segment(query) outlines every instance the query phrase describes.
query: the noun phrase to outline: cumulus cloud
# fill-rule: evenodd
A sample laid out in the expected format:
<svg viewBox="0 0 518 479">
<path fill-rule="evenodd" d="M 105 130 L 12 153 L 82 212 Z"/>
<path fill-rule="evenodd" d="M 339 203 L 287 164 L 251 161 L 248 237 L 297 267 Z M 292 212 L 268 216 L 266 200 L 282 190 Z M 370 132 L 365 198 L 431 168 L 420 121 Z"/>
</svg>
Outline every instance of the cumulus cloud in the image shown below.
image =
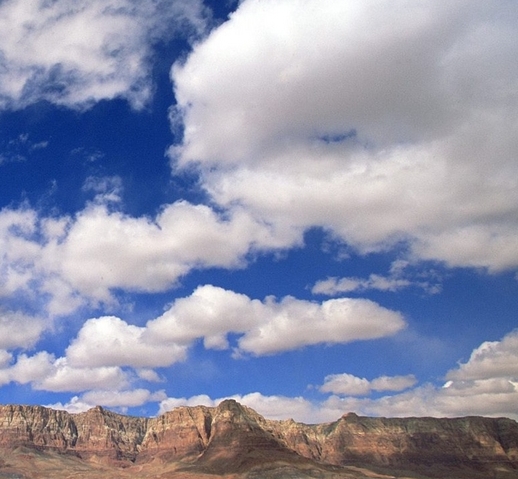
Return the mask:
<svg viewBox="0 0 518 479">
<path fill-rule="evenodd" d="M 172 341 L 176 343 L 190 342 L 203 336 L 206 347 L 219 348 L 228 348 L 227 334 L 233 332 L 241 335 L 238 340 L 236 353 L 250 353 L 256 355 L 272 354 L 315 344 L 326 343 L 330 344 L 345 343 L 357 340 L 374 339 L 395 334 L 405 326 L 404 318 L 398 313 L 384 308 L 369 300 L 342 298 L 318 303 L 301 300 L 288 296 L 279 301 L 271 297 L 261 301 L 210 285 L 197 288 L 190 297 L 177 300 L 170 309 L 159 318 L 148 323 L 149 334 L 157 341 Z"/>
<path fill-rule="evenodd" d="M 9 352 L 5 350 L 0 350 L 0 371 L 5 371 L 12 359 L 12 353 Z M 7 381 L 0 380 L 0 384 L 2 384 Z M 6 376 L 2 375 L 1 377 L 6 378 Z"/>
<path fill-rule="evenodd" d="M 384 308 L 370 301 L 344 298 L 318 303 L 287 297 L 278 302 L 271 297 L 262 301 L 211 285 L 197 287 L 191 296 L 177 299 L 168 311 L 158 318 L 149 321 L 142 327 L 131 325 L 117 317 L 101 317 L 86 321 L 66 351 L 67 364 L 77 368 L 94 368 L 124 366 L 136 368 L 152 368 L 168 366 L 186 358 L 188 349 L 197 339 L 203 339 L 205 347 L 209 349 L 227 349 L 231 347 L 227 336 L 230 332 L 239 335 L 233 355 L 249 353 L 256 355 L 273 354 L 306 346 L 323 343 L 333 344 L 372 339 L 393 335 L 406 325 L 399 313 Z M 158 379 L 148 371 L 143 378 Z"/>
<path fill-rule="evenodd" d="M 137 327 L 115 317 L 102 317 L 88 320 L 84 323 L 78 335 L 66 350 L 66 355 L 70 364 L 83 367 L 130 366 L 136 368 L 167 366 L 186 358 L 186 347 L 176 343 L 159 344 L 155 342 L 146 341 L 146 328 Z"/>
<path fill-rule="evenodd" d="M 45 351 L 41 351 L 32 356 L 25 354 L 19 355 L 13 364 L 4 364 L 4 368 L 0 370 L 0 384 L 6 384 L 12 382 L 23 384 L 30 384 L 34 389 L 55 392 L 77 392 L 95 389 L 106 389 L 117 390 L 128 386 L 130 382 L 128 374 L 118 367 L 74 367 L 69 364 L 66 358 L 57 358 Z"/>
<path fill-rule="evenodd" d="M 66 358 L 59 358 L 53 362 L 50 374 L 34 382 L 33 387 L 38 390 L 58 392 L 77 392 L 94 389 L 107 389 L 116 390 L 124 387 L 129 384 L 129 380 L 126 374 L 118 367 L 79 368 L 75 368 L 69 365 Z"/>
<path fill-rule="evenodd" d="M 46 352 L 42 351 L 32 356 L 22 354 L 17 357 L 15 364 L 5 363 L 3 368 L 0 372 L 1 384 L 7 384 L 11 382 L 16 382 L 20 384 L 27 384 L 41 380 L 48 376 L 52 373 L 52 364 L 54 357 Z"/>
<path fill-rule="evenodd" d="M 152 88 L 150 81 L 150 58 L 152 44 L 161 39 L 170 39 L 180 30 L 197 38 L 206 29 L 201 1 L 177 1 L 156 0 L 145 2 L 134 2 L 130 0 L 86 0 L 78 4 L 71 0 L 43 1 L 6 0 L 0 3 L 0 108 L 23 107 L 29 103 L 44 99 L 71 107 L 86 107 L 102 99 L 121 97 L 127 98 L 135 108 L 140 108 L 148 101 Z"/>
<path fill-rule="evenodd" d="M 51 315 L 69 314 L 83 305 L 116 305 L 115 289 L 150 293 L 164 291 L 174 286 L 179 279 L 193 269 L 216 267 L 237 268 L 244 266 L 250 253 L 295 244 L 300 240 L 300 232 L 286 235 L 257 220 L 239 207 L 222 215 L 207 206 L 180 201 L 165 207 L 155 218 L 127 216 L 102 204 L 93 203 L 73 217 L 41 218 L 30 208 L 0 210 L 0 246 L 4 249 L 0 261 L 0 296 L 24 295 L 28 298 L 37 293 Z M 311 344 L 345 342 L 361 339 L 370 339 L 393 334 L 405 325 L 399 314 L 385 309 L 370 301 L 342 298 L 318 304 L 287 297 L 278 303 L 271 297 L 262 302 L 209 286 L 198 290 L 192 297 L 178 300 L 172 309 L 148 326 L 148 333 L 182 344 L 203 336 L 207 348 L 227 348 L 226 335 L 230 331 L 244 334 L 239 343 L 239 350 L 256 354 L 266 354 Z M 146 348 L 142 330 L 117 323 L 115 319 L 105 318 L 85 323 L 87 328 L 120 328 L 120 337 L 129 344 Z M 163 355 L 168 358 L 182 356 L 180 350 Z M 81 355 L 74 344 L 70 352 L 74 358 Z M 120 355 L 114 343 L 110 354 Z M 145 367 L 150 365 L 143 362 L 132 366 Z M 184 320 L 190 315 L 197 320 Z"/>
<path fill-rule="evenodd" d="M 458 367 L 448 372 L 447 379 L 455 381 L 472 381 L 499 378 L 513 378 L 518 381 L 518 329 L 506 335 L 501 341 L 492 341 L 484 342 L 472 352 L 469 360 L 465 363 L 460 363 Z"/>
<path fill-rule="evenodd" d="M 38 226 L 38 216 L 36 212 L 25 206 L 16 209 L 5 208 L 0 211 L 0 257 L 0 297 L 8 307 L 9 303 L 21 295 L 25 295 L 31 302 L 35 302 L 35 293 L 39 292 L 44 293 L 37 299 L 41 302 L 46 291 L 44 285 L 39 289 L 38 279 L 46 274 L 42 272 L 50 265 L 45 265 L 43 259 L 43 245 L 34 238 L 39 232 L 49 248 L 55 251 L 58 242 L 63 233 L 66 226 L 66 220 L 62 221 L 44 218 Z M 63 293 L 56 289 L 57 294 Z"/>
<path fill-rule="evenodd" d="M 518 125 L 517 94 L 514 86 L 518 68 L 514 58 L 518 45 L 516 25 L 517 6 L 504 1 L 495 3 L 454 1 L 447 4 L 429 0 L 410 5 L 402 0 L 383 5 L 373 1 L 336 2 L 332 0 L 310 3 L 301 0 L 269 1 L 249 0 L 242 2 L 230 19 L 197 45 L 187 61 L 175 65 L 172 71 L 178 105 L 176 110 L 184 122 L 184 141 L 170 150 L 174 167 L 198 166 L 205 188 L 222 207 L 239 204 L 279 229 L 322 227 L 361 252 L 385 249 L 406 241 L 413 259 L 440 260 L 451 266 L 469 266 L 499 270 L 518 267 L 516 216 L 518 212 L 517 164 L 518 143 L 515 133 Z"/>
<path fill-rule="evenodd" d="M 276 245 L 276 240 L 267 226 L 258 223 L 244 211 L 236 210 L 223 217 L 207 206 L 180 202 L 165 206 L 155 219 L 129 217 L 117 212 L 111 212 L 103 205 L 93 206 L 79 213 L 59 247 L 60 261 L 59 274 L 72 286 L 82 294 L 98 300 L 110 301 L 110 289 L 121 288 L 125 290 L 152 292 L 163 291 L 173 286 L 178 279 L 194 268 L 220 267 L 235 268 L 245 264 L 243 259 L 254 243 L 263 248 Z M 100 237 L 98 231 L 105 231 Z"/>
<path fill-rule="evenodd" d="M 370 381 L 364 378 L 360 378 L 347 373 L 343 373 L 326 376 L 324 384 L 319 388 L 321 392 L 328 393 L 332 393 L 337 395 L 356 396 L 364 396 L 370 394 L 371 391 L 399 391 L 410 388 L 416 384 L 417 380 L 413 375 L 399 376 L 381 376 Z"/>
<path fill-rule="evenodd" d="M 368 279 L 364 279 L 353 277 L 345 277 L 341 278 L 333 277 L 318 281 L 312 288 L 312 293 L 317 294 L 334 295 L 336 294 L 367 290 L 371 289 L 385 291 L 396 291 L 400 289 L 405 288 L 411 285 L 411 281 L 404 279 L 395 279 L 375 274 L 371 274 Z"/>
<path fill-rule="evenodd" d="M 224 213 L 219 213 L 209 207 L 181 201 L 165 206 L 156 217 L 131 217 L 108 207 L 105 196 L 117 196 L 118 180 L 112 179 L 105 181 L 90 180 L 88 188 L 97 188 L 103 200 L 93 203 L 73 217 L 41 218 L 36 211 L 26 206 L 16 209 L 5 208 L 0 211 L 0 247 L 3 253 L 0 257 L 0 296 L 11 297 L 16 293 L 28 296 L 40 291 L 40 301 L 46 302 L 47 310 L 51 315 L 69 314 L 84 304 L 115 304 L 114 290 L 149 292 L 164 291 L 174 286 L 181 277 L 193 269 L 216 267 L 239 268 L 245 265 L 247 255 L 254 252 L 296 244 L 300 239 L 300 231 L 284 235 L 237 207 Z"/>
<path fill-rule="evenodd" d="M 15 358 L 7 352 L 0 350 L 0 386 L 12 382 L 29 385 L 34 389 L 42 391 L 84 393 L 80 396 L 74 396 L 67 404 L 59 403 L 50 406 L 74 412 L 80 412 L 88 409 L 96 405 L 101 405 L 109 407 L 124 408 L 139 406 L 151 402 L 157 402 L 165 400 L 167 396 L 162 390 L 152 391 L 134 386 L 136 377 L 132 373 L 117 366 L 104 365 L 96 366 L 75 366 L 65 357 L 58 358 L 44 350 L 33 355 L 21 354 Z M 153 371 L 142 371 L 142 375 L 137 377 L 146 380 L 156 380 L 156 373 L 152 376 Z M 89 353 L 95 355 L 95 351 Z"/>
</svg>

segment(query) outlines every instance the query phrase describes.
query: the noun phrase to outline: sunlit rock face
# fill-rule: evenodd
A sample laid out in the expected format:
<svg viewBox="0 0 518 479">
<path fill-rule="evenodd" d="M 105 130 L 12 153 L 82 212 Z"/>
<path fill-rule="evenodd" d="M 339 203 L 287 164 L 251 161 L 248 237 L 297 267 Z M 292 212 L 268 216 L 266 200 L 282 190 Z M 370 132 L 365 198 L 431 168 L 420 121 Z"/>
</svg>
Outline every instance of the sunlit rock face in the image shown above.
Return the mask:
<svg viewBox="0 0 518 479">
<path fill-rule="evenodd" d="M 193 477 L 231 474 L 235 477 L 342 477 L 365 477 L 375 470 L 379 473 L 405 471 L 406 477 L 489 477 L 518 478 L 518 422 L 504 418 L 469 417 L 449 419 L 441 418 L 371 418 L 348 414 L 331 423 L 308 425 L 294 422 L 269 420 L 233 400 L 226 400 L 216 407 L 181 407 L 155 418 L 142 418 L 119 415 L 98 407 L 81 414 L 71 414 L 42 407 L 8 405 L 0 407 L 0 477 L 16 474 L 20 477 L 32 478 L 31 465 L 42 470 L 52 462 L 54 471 L 73 472 L 80 477 L 122 477 L 137 471 L 140 477 Z"/>
</svg>

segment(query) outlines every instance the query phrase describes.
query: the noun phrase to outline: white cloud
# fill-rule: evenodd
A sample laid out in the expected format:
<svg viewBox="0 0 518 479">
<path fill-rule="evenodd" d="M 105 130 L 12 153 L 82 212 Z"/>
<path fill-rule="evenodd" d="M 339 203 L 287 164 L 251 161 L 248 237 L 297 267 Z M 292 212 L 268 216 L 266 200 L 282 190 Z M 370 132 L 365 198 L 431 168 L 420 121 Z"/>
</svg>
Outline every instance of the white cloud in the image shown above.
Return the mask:
<svg viewBox="0 0 518 479">
<path fill-rule="evenodd" d="M 333 344 L 350 342 L 357 340 L 375 339 L 392 335 L 404 328 L 405 323 L 400 314 L 381 307 L 375 303 L 368 300 L 343 298 L 326 301 L 319 305 L 287 297 L 279 304 L 266 304 L 266 321 L 248 332 L 239 342 L 239 349 L 257 354 L 269 354 L 285 350 L 295 349 L 308 345 L 323 343 Z"/>
<path fill-rule="evenodd" d="M 326 376 L 324 384 L 319 388 L 321 392 L 327 393 L 330 392 L 336 394 L 340 394 L 356 396 L 361 396 L 369 394 L 371 389 L 369 381 L 364 378 L 360 378 L 350 374 L 345 373 L 341 374 L 337 374 Z"/>
<path fill-rule="evenodd" d="M 43 1 L 8 0 L 0 3 L 0 108 L 11 107 L 21 107 L 29 103 L 44 99 L 71 107 L 84 107 L 102 99 L 121 97 L 127 98 L 135 108 L 142 107 L 148 100 L 151 92 L 149 59 L 152 44 L 158 40 L 171 38 L 180 30 L 197 36 L 204 31 L 205 25 L 202 2 L 189 0 L 134 2 L 127 0 L 84 0 L 79 4 L 71 0 Z"/>
<path fill-rule="evenodd" d="M 217 287 L 206 285 L 197 288 L 190 297 L 177 300 L 170 309 L 159 318 L 148 323 L 149 334 L 156 341 L 170 341 L 182 344 L 190 342 L 202 336 L 205 340 L 205 347 L 228 348 L 226 337 L 227 333 L 243 334 L 238 340 L 237 354 L 250 353 L 256 355 L 272 354 L 315 344 L 326 343 L 333 344 L 378 338 L 392 335 L 404 328 L 405 322 L 399 313 L 383 308 L 371 301 L 359 299 L 340 298 L 319 303 L 301 300 L 288 296 L 277 302 L 272 296 L 261 301 Z"/>
<path fill-rule="evenodd" d="M 446 377 L 451 380 L 457 381 L 468 381 L 498 378 L 511 378 L 518 379 L 518 329 L 506 335 L 501 341 L 489 341 L 482 344 L 472 352 L 469 360 L 465 363 L 460 363 L 457 369 L 449 371 Z"/>
<path fill-rule="evenodd" d="M 137 375 L 139 378 L 148 382 L 153 382 L 157 383 L 165 381 L 164 380 L 157 372 L 152 369 L 144 368 L 140 369 L 136 370 Z"/>
<path fill-rule="evenodd" d="M 116 212 L 111 213 L 102 205 L 92 206 L 79 214 L 59 248 L 59 274 L 83 295 L 103 301 L 109 301 L 111 288 L 121 288 L 127 290 L 153 292 L 162 291 L 173 286 L 178 279 L 193 268 L 220 267 L 234 268 L 243 265 L 243 257 L 255 242 L 260 247 L 275 246 L 275 241 L 267 227 L 256 222 L 248 215 L 238 210 L 223 218 L 207 206 L 195 205 L 181 201 L 165 207 L 155 219 L 129 217 Z M 100 237 L 98 231 L 105 231 Z"/>
<path fill-rule="evenodd" d="M 37 342 L 46 327 L 45 323 L 42 319 L 29 316 L 20 312 L 4 311 L 0 310 L 0 349 L 29 348 Z"/>
<path fill-rule="evenodd" d="M 3 371 L 3 373 L 7 378 L 7 382 L 13 381 L 21 384 L 38 383 L 46 378 L 52 376 L 55 372 L 55 368 L 52 366 L 55 360 L 54 356 L 44 351 L 41 351 L 32 356 L 24 354 L 19 355 L 13 365 Z"/>
<path fill-rule="evenodd" d="M 478 364 L 480 351 L 484 350 L 484 367 L 475 380 L 472 370 L 466 377 L 463 363 L 448 373 L 450 380 L 441 387 L 429 384 L 415 386 L 416 380 L 412 375 L 402 376 L 381 376 L 370 381 L 347 374 L 328 375 L 319 391 L 333 395 L 321 400 L 310 400 L 302 397 L 266 396 L 258 392 L 228 396 L 254 409 L 265 417 L 273 419 L 293 419 L 308 423 L 334 421 L 346 412 L 355 412 L 362 415 L 397 417 L 422 416 L 448 417 L 472 415 L 505 416 L 518 419 L 518 383 L 512 355 L 516 333 L 512 332 L 499 341 L 484 344 L 475 349 L 468 364 Z M 64 357 L 57 359 L 43 351 L 32 357 L 21 355 L 16 363 L 7 370 L 10 379 L 25 384 L 31 383 L 33 387 L 55 391 L 86 391 L 82 396 L 73 398 L 68 404 L 57 404 L 52 406 L 74 411 L 84 410 L 97 404 L 120 408 L 137 406 L 150 402 L 160 402 L 159 414 L 180 406 L 215 406 L 225 398 L 213 399 L 206 395 L 200 395 L 187 398 L 168 398 L 163 391 L 151 391 L 139 388 L 131 390 L 129 377 L 116 367 L 72 368 Z M 379 397 L 365 397 L 372 391 L 382 392 L 389 391 L 395 392 Z M 502 353 L 510 361 L 508 369 L 501 369 Z M 0 371 L 0 382 L 4 383 L 6 369 Z M 488 367 L 493 360 L 496 367 Z"/>
<path fill-rule="evenodd" d="M 323 343 L 333 344 L 372 339 L 393 335 L 405 327 L 405 322 L 399 313 L 384 308 L 370 301 L 358 299 L 339 298 L 318 303 L 301 300 L 288 296 L 278 302 L 271 296 L 262 301 L 211 285 L 197 287 L 191 296 L 177 299 L 163 315 L 147 322 L 144 327 L 132 325 L 117 317 L 105 316 L 87 320 L 67 348 L 65 357 L 56 358 L 51 354 L 41 351 L 32 356 L 21 354 L 13 361 L 12 355 L 2 349 L 2 367 L 0 371 L 0 385 L 12 382 L 31 385 L 34 389 L 57 392 L 77 392 L 88 391 L 81 399 L 81 405 L 98 401 L 110 406 L 125 407 L 163 398 L 144 390 L 133 390 L 129 388 L 136 378 L 150 382 L 162 380 L 153 368 L 168 366 L 185 359 L 189 348 L 196 340 L 203 339 L 206 348 L 227 349 L 231 347 L 227 337 L 229 333 L 237 334 L 237 345 L 234 349 L 233 356 L 245 354 L 267 355 Z M 34 342 L 40 334 L 37 330 L 28 335 L 22 329 L 19 336 L 13 335 L 8 342 L 1 343 L 2 348 Z M 394 378 L 379 378 L 367 385 L 372 389 L 383 390 Z M 122 367 L 134 368 L 134 372 L 125 371 Z"/>
<path fill-rule="evenodd" d="M 146 341 L 146 329 L 129 324 L 117 317 L 102 317 L 94 319 L 87 320 L 83 325 L 77 336 L 66 350 L 66 356 L 69 363 L 74 366 L 81 367 L 93 367 L 128 366 L 139 368 L 167 366 L 186 358 L 186 347 L 182 345 L 173 343 L 162 344 Z"/>
<path fill-rule="evenodd" d="M 373 302 L 357 299 L 337 299 L 326 301 L 321 304 L 288 297 L 277 303 L 272 297 L 261 301 L 234 292 L 210 285 L 197 287 L 191 296 L 177 299 L 168 311 L 158 318 L 151 320 L 143 327 L 131 325 L 117 317 L 102 317 L 87 320 L 66 351 L 67 366 L 78 368 L 102 368 L 127 366 L 138 369 L 147 368 L 144 374 L 137 372 L 143 379 L 155 381 L 160 379 L 149 368 L 164 367 L 186 359 L 188 348 L 198 339 L 203 339 L 207 349 L 229 349 L 228 333 L 239 335 L 234 355 L 249 353 L 256 355 L 273 354 L 310 345 L 324 343 L 333 344 L 372 339 L 393 335 L 404 327 L 405 323 L 400 314 L 381 307 Z"/>
<path fill-rule="evenodd" d="M 128 291 L 151 292 L 164 291 L 174 286 L 181 277 L 193 269 L 217 267 L 238 268 L 245 266 L 248 253 L 290 246 L 300 240 L 301 231 L 280 232 L 257 220 L 238 207 L 221 214 L 206 206 L 181 201 L 165 206 L 156 217 L 130 217 L 106 206 L 106 193 L 102 193 L 102 201 L 92 203 L 74 217 L 39 217 L 37 212 L 27 207 L 0 210 L 0 248 L 3 253 L 0 257 L 0 296 L 11 297 L 15 294 L 23 294 L 30 298 L 39 292 L 38 301 L 45 302 L 50 315 L 67 315 L 83 305 L 117 304 L 112 292 L 117 289 Z M 100 188 L 112 197 L 116 193 L 112 179 L 109 184 L 94 182 L 91 187 Z"/>
<path fill-rule="evenodd" d="M 28 238 L 35 229 L 36 216 L 35 212 L 25 208 L 17 210 L 5 209 L 0 210 L 0 250 L 3 254 L 0 258 L 0 296 L 10 296 L 20 287 L 25 285 L 29 276 L 28 268 L 37 257 L 39 249 L 37 245 L 30 241 Z"/>
<path fill-rule="evenodd" d="M 173 286 L 180 277 L 194 268 L 218 267 L 235 268 L 244 265 L 243 258 L 254 244 L 260 249 L 279 246 L 277 244 L 291 243 L 293 238 L 278 240 L 266 225 L 261 225 L 243 211 L 237 209 L 223 218 L 209 207 L 180 201 L 165 207 L 155 219 L 128 217 L 116 212 L 111 213 L 102 205 L 93 206 L 80 213 L 70 228 L 67 236 L 56 252 L 50 251 L 50 255 L 59 254 L 59 274 L 82 295 L 109 303 L 111 298 L 110 289 L 121 288 L 127 290 L 152 292 L 163 291 Z M 100 237 L 98 231 L 105 231 Z"/>
<path fill-rule="evenodd" d="M 0 350 L 0 370 L 7 368 L 10 363 L 12 359 L 12 353 L 9 352 L 4 350 Z M 1 381 L 0 381 L 1 384 L 3 382 Z"/>
<path fill-rule="evenodd" d="M 457 368 L 450 370 L 445 377 L 449 380 L 441 387 L 425 384 L 398 394 L 384 396 L 380 398 L 358 398 L 333 396 L 323 403 L 322 408 L 331 405 L 362 414 L 389 416 L 457 416 L 475 415 L 494 416 L 506 416 L 518 420 L 518 370 L 516 366 L 518 357 L 518 332 L 514 331 L 505 336 L 501 341 L 486 342 L 474 350 L 468 362 L 459 364 Z M 383 390 L 385 380 L 380 377 L 379 391 Z M 341 391 L 329 389 L 328 392 L 339 393 Z"/>
<path fill-rule="evenodd" d="M 129 382 L 128 374 L 118 367 L 74 367 L 69 364 L 66 358 L 57 358 L 45 351 L 41 351 L 32 356 L 24 354 L 19 355 L 13 364 L 4 364 L 4 368 L 0 370 L 0 383 L 5 384 L 12 382 L 23 384 L 30 384 L 34 389 L 39 390 L 58 392 L 77 392 L 95 389 L 106 389 L 117 390 L 128 386 Z"/>
<path fill-rule="evenodd" d="M 162 414 L 175 408 L 183 406 L 194 407 L 201 405 L 203 406 L 212 407 L 217 404 L 217 400 L 212 400 L 208 395 L 202 394 L 204 395 L 199 395 L 193 396 L 189 398 L 165 398 L 160 404 L 159 414 Z"/>
<path fill-rule="evenodd" d="M 0 210 L 0 244 L 5 252 L 0 259 L 0 268 L 4 273 L 0 294 L 24 294 L 28 298 L 37 293 L 51 315 L 67 314 L 84 305 L 115 305 L 114 290 L 149 292 L 165 291 L 191 270 L 211 267 L 238 268 L 246 264 L 246 256 L 251 252 L 277 248 L 298 243 L 300 232 L 285 235 L 256 220 L 238 207 L 222 216 L 208 207 L 181 201 L 167 206 L 154 218 L 126 216 L 101 204 L 92 204 L 72 218 L 39 218 L 34 210 Z M 203 336 L 207 348 L 222 349 L 227 347 L 226 335 L 229 331 L 244 334 L 239 341 L 239 350 L 256 354 L 268 354 L 318 343 L 333 343 L 376 338 L 394 334 L 405 325 L 401 316 L 367 300 L 340 298 L 319 304 L 286 297 L 279 304 L 271 297 L 262 302 L 209 286 L 198 290 L 189 298 L 179 299 L 171 310 L 149 325 L 147 335 L 153 333 L 162 340 L 183 345 Z M 157 340 L 146 337 L 143 330 L 107 318 L 86 322 L 85 327 L 94 329 L 111 325 L 125 342 L 143 348 Z M 98 355 L 98 362 L 108 361 L 110 354 L 116 364 L 123 364 L 124 349 L 115 342 L 105 356 Z M 124 362 L 133 367 L 156 367 L 157 358 L 143 351 L 142 358 L 149 357 L 151 362 Z M 79 351 L 80 347 L 75 343 L 70 350 L 72 360 L 81 362 L 80 356 L 88 357 L 88 353 Z M 182 355 L 181 348 L 163 355 L 167 363 Z M 171 334 L 170 327 L 178 322 L 177 329 Z M 197 319 L 184 320 L 190 315 Z"/>
<path fill-rule="evenodd" d="M 371 386 L 372 390 L 377 391 L 399 391 L 410 388 L 416 384 L 417 380 L 413 375 L 406 375 L 404 376 L 381 376 L 371 381 Z"/>
<path fill-rule="evenodd" d="M 415 283 L 407 279 L 384 276 L 376 274 L 372 274 L 366 279 L 351 277 L 346 277 L 342 278 L 330 277 L 325 280 L 320 280 L 313 286 L 312 291 L 315 294 L 333 295 L 352 292 L 371 290 L 387 291 L 394 292 L 407 287 L 414 286 L 421 287 L 425 289 L 429 289 L 434 292 L 435 288 L 430 288 L 428 284 L 423 282 Z"/>
<path fill-rule="evenodd" d="M 439 388 L 429 384 L 399 394 L 385 396 L 379 399 L 346 397 L 342 398 L 335 396 L 329 398 L 327 402 L 345 410 L 351 410 L 366 415 L 386 416 L 391 417 L 416 416 L 455 417 L 459 416 L 476 415 L 498 417 L 505 416 L 518 420 L 518 411 L 516 406 L 518 399 L 518 390 L 509 380 L 504 388 L 503 383 L 492 381 L 488 383 L 482 384 L 476 382 L 466 383 L 459 387 Z"/>
<path fill-rule="evenodd" d="M 442 290 L 436 274 L 433 270 L 427 269 L 426 272 L 414 271 L 410 268 L 413 266 L 410 262 L 400 259 L 393 262 L 390 267 L 388 275 L 383 275 L 372 273 L 368 278 L 346 277 L 341 278 L 331 277 L 316 282 L 312 289 L 313 294 L 336 295 L 351 292 L 361 292 L 369 290 L 375 290 L 391 292 L 396 292 L 402 289 L 412 287 L 420 288 L 430 294 L 435 294 Z"/>
<path fill-rule="evenodd" d="M 240 204 L 256 216 L 284 231 L 321 226 L 363 252 L 388 248 L 406 240 L 415 259 L 441 260 L 452 266 L 484 267 L 495 270 L 518 267 L 518 251 L 516 247 L 518 203 L 517 165 L 518 143 L 515 133 L 518 126 L 515 53 L 518 47 L 517 6 L 508 2 L 456 1 L 445 3 L 428 0 L 410 5 L 400 0 L 382 6 L 378 1 L 270 1 L 248 0 L 241 3 L 235 14 L 195 48 L 185 63 L 175 65 L 172 74 L 185 129 L 183 143 L 171 149 L 174 166 L 198 165 L 207 190 L 222 207 Z"/>
<path fill-rule="evenodd" d="M 74 396 L 69 402 L 64 404 L 61 402 L 46 405 L 46 407 L 58 410 L 64 410 L 72 414 L 85 412 L 95 406 L 94 404 L 90 404 L 84 401 L 80 398 L 78 396 Z"/>
<path fill-rule="evenodd" d="M 478 385 L 460 390 L 448 388 L 441 388 L 428 384 L 411 389 L 402 393 L 384 396 L 380 398 L 356 397 L 351 396 L 341 397 L 333 395 L 323 401 L 314 401 L 301 397 L 265 396 L 258 392 L 242 395 L 227 396 L 249 407 L 268 418 L 281 420 L 290 418 L 305 423 L 317 423 L 335 421 L 348 412 L 355 412 L 360 415 L 390 417 L 457 417 L 471 415 L 498 417 L 506 416 L 518 420 L 518 411 L 517 407 L 518 391 L 515 385 L 508 383 L 495 385 L 482 391 Z M 225 398 L 212 399 L 206 395 L 189 398 L 168 398 L 160 403 L 159 414 L 180 406 L 194 406 L 198 405 L 215 406 Z"/>
<path fill-rule="evenodd" d="M 52 368 L 50 373 L 33 382 L 33 388 L 40 390 L 59 392 L 61 391 L 72 392 L 77 392 L 95 389 L 108 389 L 115 390 L 126 387 L 129 382 L 127 375 L 120 368 L 116 367 L 78 368 L 70 366 L 65 358 L 59 358 L 52 363 Z"/>
<path fill-rule="evenodd" d="M 91 192 L 95 193 L 94 201 L 97 203 L 106 204 L 113 202 L 117 203 L 121 201 L 121 196 L 123 189 L 122 179 L 119 176 L 101 177 L 88 176 L 83 185 L 82 190 L 86 192 Z"/>
<path fill-rule="evenodd" d="M 68 411 L 70 413 L 79 413 L 87 411 L 96 406 L 101 406 L 115 408 L 124 413 L 130 407 L 137 407 L 149 402 L 157 402 L 165 400 L 166 396 L 163 391 L 151 392 L 145 389 L 135 389 L 122 391 L 112 390 L 100 390 L 90 391 L 80 396 L 75 396 L 65 403 L 60 402 L 47 405 L 49 408 Z"/>
<path fill-rule="evenodd" d="M 226 337 L 229 332 L 243 333 L 261 322 L 261 315 L 262 303 L 258 300 L 252 300 L 245 295 L 210 285 L 199 286 L 189 297 L 177 299 L 170 308 L 160 317 L 148 323 L 148 336 L 158 342 L 172 342 L 180 344 L 189 344 L 199 338 L 204 338 L 206 348 L 227 349 L 229 345 Z"/>
<path fill-rule="evenodd" d="M 326 376 L 324 384 L 319 388 L 321 392 L 328 393 L 332 393 L 337 395 L 356 396 L 365 396 L 371 393 L 371 391 L 399 391 L 410 388 L 416 384 L 417 380 L 413 375 L 401 376 L 381 376 L 370 381 L 364 378 L 360 378 L 347 373 L 343 373 Z"/>
<path fill-rule="evenodd" d="M 149 402 L 158 402 L 166 399 L 166 395 L 163 390 L 153 393 L 146 389 L 133 389 L 135 390 L 119 391 L 106 390 L 104 391 L 89 391 L 82 396 L 82 400 L 90 404 L 99 405 L 109 407 L 133 407 L 140 406 Z"/>
</svg>

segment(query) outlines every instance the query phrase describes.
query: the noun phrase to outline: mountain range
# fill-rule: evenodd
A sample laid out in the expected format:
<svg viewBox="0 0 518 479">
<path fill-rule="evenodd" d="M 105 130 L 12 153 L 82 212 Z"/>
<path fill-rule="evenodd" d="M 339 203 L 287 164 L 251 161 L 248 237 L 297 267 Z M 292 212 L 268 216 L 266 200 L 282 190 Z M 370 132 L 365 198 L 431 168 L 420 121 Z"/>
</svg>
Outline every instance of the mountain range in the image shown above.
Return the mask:
<svg viewBox="0 0 518 479">
<path fill-rule="evenodd" d="M 180 407 L 155 418 L 144 418 L 121 415 L 99 407 L 75 414 L 38 406 L 8 405 L 0 406 L 0 479 L 73 478 L 179 478 L 186 479 L 224 477 L 229 479 L 308 478 L 330 479 L 347 478 L 401 478 L 416 479 L 439 478 L 479 479 L 486 478 L 509 479 L 518 478 L 518 423 L 508 418 L 467 417 L 459 418 L 381 418 L 361 417 L 353 413 L 345 414 L 335 422 L 310 425 L 288 420 L 279 421 L 266 419 L 253 410 L 233 400 L 225 400 L 216 407 Z"/>
</svg>

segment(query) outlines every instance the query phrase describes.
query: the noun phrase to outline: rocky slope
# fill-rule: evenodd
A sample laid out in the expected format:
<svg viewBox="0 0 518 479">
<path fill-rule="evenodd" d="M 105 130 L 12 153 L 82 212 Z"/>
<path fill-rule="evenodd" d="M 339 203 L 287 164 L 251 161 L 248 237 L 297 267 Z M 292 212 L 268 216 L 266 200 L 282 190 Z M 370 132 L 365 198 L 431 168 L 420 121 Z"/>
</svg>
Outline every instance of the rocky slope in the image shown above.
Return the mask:
<svg viewBox="0 0 518 479">
<path fill-rule="evenodd" d="M 139 418 L 119 415 L 98 407 L 81 414 L 71 414 L 42 407 L 9 405 L 0 406 L 0 478 L 50 477 L 36 474 L 28 465 L 41 472 L 51 463 L 65 478 L 73 468 L 75 477 L 123 477 L 137 473 L 138 477 L 194 477 L 229 474 L 239 477 L 351 477 L 394 477 L 403 473 L 407 477 L 477 477 L 518 478 L 518 424 L 510 419 L 473 417 L 450 419 L 422 418 L 389 419 L 360 417 L 354 414 L 347 414 L 335 422 L 316 425 L 307 425 L 291 421 L 274 421 L 265 419 L 254 411 L 230 399 L 215 407 L 181 407 L 156 418 Z"/>
</svg>

